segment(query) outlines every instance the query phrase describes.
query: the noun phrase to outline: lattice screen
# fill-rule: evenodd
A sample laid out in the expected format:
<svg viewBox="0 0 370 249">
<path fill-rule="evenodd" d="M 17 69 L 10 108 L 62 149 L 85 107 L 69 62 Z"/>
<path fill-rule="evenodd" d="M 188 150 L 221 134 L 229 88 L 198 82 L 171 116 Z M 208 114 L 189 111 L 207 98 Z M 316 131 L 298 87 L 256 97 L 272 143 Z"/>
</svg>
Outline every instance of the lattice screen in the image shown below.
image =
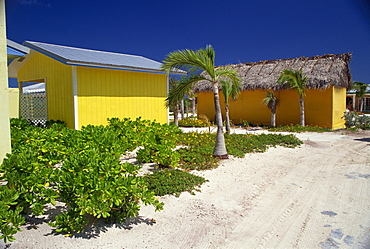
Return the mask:
<svg viewBox="0 0 370 249">
<path fill-rule="evenodd" d="M 38 93 L 20 93 L 20 116 L 38 126 L 43 126 L 45 125 L 47 120 L 48 120 L 47 111 L 47 106 L 46 93 L 44 92 L 40 92 L 42 93 L 36 92 Z"/>
</svg>

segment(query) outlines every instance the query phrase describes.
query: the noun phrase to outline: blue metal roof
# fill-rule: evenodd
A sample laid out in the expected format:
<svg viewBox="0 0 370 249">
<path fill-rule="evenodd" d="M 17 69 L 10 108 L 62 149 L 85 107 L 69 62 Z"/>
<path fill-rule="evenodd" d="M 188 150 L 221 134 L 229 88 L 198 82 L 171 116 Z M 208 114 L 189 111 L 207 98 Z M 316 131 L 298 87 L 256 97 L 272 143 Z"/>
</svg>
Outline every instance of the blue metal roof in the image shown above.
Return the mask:
<svg viewBox="0 0 370 249">
<path fill-rule="evenodd" d="M 30 41 L 26 41 L 22 44 L 36 51 L 46 55 L 63 63 L 69 65 L 84 66 L 88 66 L 108 68 L 116 68 L 149 71 L 160 71 L 164 73 L 160 68 L 162 64 L 159 62 L 140 56 L 100 51 L 78 48 L 64 46 Z"/>
<path fill-rule="evenodd" d="M 7 40 L 7 53 L 11 55 L 16 55 L 23 56 L 28 53 L 29 53 L 29 48 L 26 47 L 22 45 L 8 39 Z"/>
<path fill-rule="evenodd" d="M 26 54 L 17 50 L 7 46 L 7 55 L 8 55 L 24 56 Z"/>
</svg>

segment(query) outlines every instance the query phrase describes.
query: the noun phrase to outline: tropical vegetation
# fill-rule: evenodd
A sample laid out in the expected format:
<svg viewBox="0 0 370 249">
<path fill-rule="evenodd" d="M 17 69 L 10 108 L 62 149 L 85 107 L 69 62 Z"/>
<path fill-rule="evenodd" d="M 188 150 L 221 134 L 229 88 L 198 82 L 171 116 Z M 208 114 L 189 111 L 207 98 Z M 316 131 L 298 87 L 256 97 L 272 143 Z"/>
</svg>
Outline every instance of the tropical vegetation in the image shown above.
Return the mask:
<svg viewBox="0 0 370 249">
<path fill-rule="evenodd" d="M 240 93 L 241 88 L 241 84 L 240 81 L 237 81 L 233 84 L 231 81 L 227 80 L 222 80 L 220 81 L 221 85 L 221 89 L 224 96 L 225 108 L 225 117 L 226 129 L 226 133 L 230 134 L 230 126 L 229 107 L 229 102 L 230 96 L 235 101 Z"/>
<path fill-rule="evenodd" d="M 228 158 L 228 154 L 226 149 L 223 129 L 223 125 L 219 97 L 219 92 L 220 80 L 230 80 L 232 84 L 239 82 L 240 78 L 235 70 L 228 66 L 215 67 L 215 51 L 211 45 L 207 45 L 205 49 L 193 50 L 188 49 L 175 51 L 167 55 L 163 62 L 162 67 L 168 74 L 173 70 L 186 70 L 189 74 L 186 81 L 181 86 L 174 89 L 169 97 L 176 99 L 182 99 L 185 93 L 190 91 L 190 90 L 194 84 L 200 81 L 207 81 L 211 82 L 213 87 L 214 101 L 216 115 L 217 135 L 213 155 L 220 158 Z"/>
<path fill-rule="evenodd" d="M 362 82 L 354 81 L 352 87 L 353 90 L 355 90 L 356 99 L 357 97 L 359 100 L 359 105 L 357 110 L 361 112 L 363 111 L 364 105 L 364 98 L 366 94 L 368 85 Z"/>
<path fill-rule="evenodd" d="M 56 215 L 54 220 L 50 220 L 50 225 L 56 228 L 56 232 L 68 234 L 82 231 L 99 219 L 103 219 L 107 222 L 123 222 L 129 217 L 136 216 L 142 205 L 153 205 L 159 212 L 164 206 L 156 197 L 165 194 L 178 194 L 183 191 L 194 191 L 206 180 L 185 172 L 191 170 L 203 170 L 217 167 L 220 160 L 212 155 L 213 142 L 217 134 L 203 133 L 182 133 L 177 126 L 163 125 L 154 122 L 138 119 L 134 120 L 111 118 L 107 126 L 87 126 L 78 131 L 65 128 L 64 124 L 54 123 L 45 128 L 31 126 L 25 120 L 13 119 L 11 123 L 12 154 L 8 154 L 0 168 L 0 180 L 7 184 L 0 186 L 0 227 L 1 239 L 11 242 L 25 220 L 25 215 L 39 215 L 44 213 L 48 205 L 61 207 L 61 213 Z M 302 142 L 292 135 L 286 136 L 276 134 L 266 135 L 239 135 L 234 134 L 225 136 L 227 147 L 231 155 L 241 157 L 250 152 L 263 152 L 270 146 L 281 146 L 294 147 Z M 140 175 L 141 164 L 121 163 L 121 156 L 138 148 L 137 157 L 143 162 L 154 162 L 159 167 L 153 175 Z M 182 170 L 174 170 L 175 167 Z"/>
<path fill-rule="evenodd" d="M 343 117 L 345 120 L 345 124 L 347 128 L 353 128 L 366 129 L 370 129 L 370 116 L 365 115 L 355 112 L 346 112 Z"/>
<path fill-rule="evenodd" d="M 306 85 L 308 80 L 304 73 L 300 70 L 298 70 L 284 69 L 281 73 L 278 82 L 283 85 L 288 84 L 290 88 L 297 90 L 298 93 L 300 98 L 299 97 L 300 113 L 300 124 L 301 126 L 305 126 L 305 120 L 304 103 L 305 89 L 307 89 Z"/>
<path fill-rule="evenodd" d="M 266 96 L 263 100 L 262 103 L 269 108 L 271 112 L 271 116 L 270 123 L 271 127 L 275 127 L 276 125 L 276 109 L 279 102 L 278 98 L 275 95 L 273 91 L 268 91 L 267 93 L 266 91 Z"/>
</svg>

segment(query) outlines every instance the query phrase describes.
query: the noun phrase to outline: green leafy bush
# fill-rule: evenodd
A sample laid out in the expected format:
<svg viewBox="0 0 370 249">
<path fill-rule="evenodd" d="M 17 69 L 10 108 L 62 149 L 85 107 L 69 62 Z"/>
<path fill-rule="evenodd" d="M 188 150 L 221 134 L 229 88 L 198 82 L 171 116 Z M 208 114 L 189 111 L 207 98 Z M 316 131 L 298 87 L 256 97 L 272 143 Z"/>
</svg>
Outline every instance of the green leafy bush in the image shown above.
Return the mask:
<svg viewBox="0 0 370 249">
<path fill-rule="evenodd" d="M 358 113 L 354 112 L 346 112 L 342 118 L 346 119 L 345 120 L 345 124 L 347 128 L 354 128 L 369 129 L 370 127 L 370 116 L 367 116 L 363 114 L 362 115 Z"/>
<path fill-rule="evenodd" d="M 15 189 L 8 188 L 7 186 L 0 186 L 0 229 L 1 233 L 0 239 L 3 239 L 5 243 L 14 241 L 14 237 L 12 235 L 16 233 L 22 229 L 19 228 L 25 221 L 24 217 L 20 214 L 23 210 L 21 206 L 16 206 L 19 195 Z"/>
<path fill-rule="evenodd" d="M 2 223 L 0 230 L 4 239 L 13 240 L 12 235 L 19 230 L 19 213 L 22 211 L 28 214 L 43 215 L 47 203 L 55 206 L 56 200 L 66 203 L 68 208 L 65 212 L 57 216 L 55 221 L 49 224 L 57 227 L 57 231 L 70 233 L 83 231 L 90 217 L 97 219 L 102 217 L 111 221 L 122 221 L 126 218 L 137 215 L 141 204 L 154 205 L 158 211 L 164 205 L 154 198 L 154 193 L 148 189 L 142 177 L 137 176 L 139 167 L 128 164 L 121 164 L 119 159 L 121 155 L 137 146 L 150 146 L 155 147 L 155 142 L 162 145 L 175 146 L 175 142 L 167 142 L 174 133 L 179 131 L 177 127 L 173 127 L 139 119 L 135 120 L 124 119 L 126 120 L 111 119 L 108 126 L 87 126 L 78 131 L 65 128 L 54 124 L 48 129 L 39 127 L 29 126 L 22 120 L 14 121 L 11 130 L 12 148 L 13 154 L 8 154 L 0 168 L 0 180 L 7 181 L 7 185 L 0 188 L 0 196 L 7 194 L 10 189 L 14 195 L 11 203 L 5 203 L 1 211 Z M 167 154 L 164 159 L 158 154 L 156 160 L 167 164 Z"/>
</svg>

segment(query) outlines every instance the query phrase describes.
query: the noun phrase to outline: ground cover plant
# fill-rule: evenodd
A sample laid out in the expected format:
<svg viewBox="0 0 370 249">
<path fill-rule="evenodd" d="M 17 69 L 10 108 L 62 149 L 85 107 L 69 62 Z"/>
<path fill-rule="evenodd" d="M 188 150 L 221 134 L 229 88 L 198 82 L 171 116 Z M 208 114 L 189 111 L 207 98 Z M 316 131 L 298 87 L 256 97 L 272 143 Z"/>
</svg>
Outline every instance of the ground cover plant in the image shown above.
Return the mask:
<svg viewBox="0 0 370 249">
<path fill-rule="evenodd" d="M 186 117 L 188 118 L 181 119 L 178 121 L 178 125 L 181 127 L 207 127 L 209 126 L 209 122 L 207 122 L 207 120 L 200 119 L 192 117 Z"/>
<path fill-rule="evenodd" d="M 320 133 L 325 132 L 332 132 L 334 131 L 328 128 L 316 126 L 309 126 L 291 125 L 287 125 L 285 126 L 272 127 L 268 129 L 269 131 L 278 132 L 292 132 L 296 133 L 307 132 L 316 132 Z"/>
<path fill-rule="evenodd" d="M 208 133 L 181 133 L 177 135 L 178 140 L 178 144 L 186 145 L 186 148 L 179 149 L 181 156 L 180 162 L 178 167 L 189 170 L 204 170 L 217 167 L 219 159 L 212 156 L 212 153 L 216 135 Z M 247 135 L 239 134 L 225 134 L 225 143 L 229 154 L 238 157 L 244 157 L 246 153 L 259 152 L 265 152 L 268 147 L 279 146 L 277 145 L 293 148 L 303 143 L 293 135 L 269 134 L 253 135 L 245 134 Z"/>
<path fill-rule="evenodd" d="M 179 196 L 181 192 L 188 192 L 193 193 L 193 191 L 200 191 L 196 188 L 208 181 L 202 177 L 196 176 L 180 170 L 176 169 L 165 169 L 167 170 L 157 171 L 152 174 L 149 174 L 144 177 L 144 181 L 148 184 L 148 188 L 154 192 L 159 196 L 163 196 L 169 194 L 174 194 L 175 196 Z"/>
<path fill-rule="evenodd" d="M 12 154 L 8 154 L 0 168 L 0 179 L 8 184 L 0 186 L 0 228 L 1 238 L 10 242 L 25 220 L 25 215 L 39 215 L 44 213 L 47 205 L 54 205 L 59 201 L 66 204 L 66 208 L 50 224 L 57 232 L 70 233 L 81 232 L 99 218 L 111 222 L 123 222 L 127 217 L 137 216 L 141 205 L 154 205 L 157 211 L 164 207 L 156 197 L 166 194 L 178 194 L 184 191 L 193 191 L 206 180 L 186 172 L 193 169 L 202 170 L 217 167 L 219 159 L 212 156 L 216 134 L 204 133 L 182 133 L 177 126 L 160 124 L 140 119 L 133 120 L 112 118 L 106 126 L 87 126 L 78 131 L 66 128 L 62 122 L 54 122 L 45 128 L 30 126 L 26 120 L 12 119 L 11 124 Z M 280 145 L 294 148 L 302 142 L 294 136 L 285 136 L 277 134 L 263 135 L 233 135 L 225 135 L 225 143 L 231 155 L 241 157 L 250 152 L 263 152 L 270 146 Z M 138 148 L 138 161 L 157 163 L 162 170 L 146 176 L 139 176 L 138 172 L 141 166 L 120 162 L 121 155 Z"/>
</svg>

